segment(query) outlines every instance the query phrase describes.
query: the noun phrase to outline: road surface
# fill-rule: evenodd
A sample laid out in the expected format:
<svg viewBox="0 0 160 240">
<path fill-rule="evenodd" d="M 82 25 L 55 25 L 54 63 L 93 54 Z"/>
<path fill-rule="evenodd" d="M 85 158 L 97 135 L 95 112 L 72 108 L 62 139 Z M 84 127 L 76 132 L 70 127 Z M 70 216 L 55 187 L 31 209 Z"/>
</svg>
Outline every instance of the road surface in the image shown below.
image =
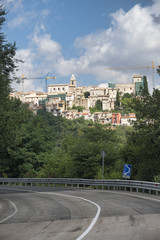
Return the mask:
<svg viewBox="0 0 160 240">
<path fill-rule="evenodd" d="M 14 186 L 10 187 L 6 186 L 0 186 L 0 240 L 85 240 L 150 240 L 160 240 L 160 197 L 145 194 L 125 192 L 116 192 L 112 191 L 72 189 L 70 190 L 49 188 L 23 187 Z"/>
</svg>

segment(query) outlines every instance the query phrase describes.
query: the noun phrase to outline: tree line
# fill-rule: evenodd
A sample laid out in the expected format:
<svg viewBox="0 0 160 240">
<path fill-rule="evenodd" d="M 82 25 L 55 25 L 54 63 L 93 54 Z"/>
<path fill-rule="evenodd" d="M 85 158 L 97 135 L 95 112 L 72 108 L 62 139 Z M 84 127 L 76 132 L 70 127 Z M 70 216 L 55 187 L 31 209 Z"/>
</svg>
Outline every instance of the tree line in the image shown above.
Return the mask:
<svg viewBox="0 0 160 240">
<path fill-rule="evenodd" d="M 104 125 L 85 120 L 83 117 L 73 120 L 68 120 L 61 117 L 56 117 L 49 113 L 44 109 L 38 111 L 37 115 L 33 115 L 26 104 L 24 104 L 18 99 L 10 99 L 8 94 L 12 91 L 11 84 L 18 61 L 15 57 L 16 49 L 16 44 L 8 43 L 4 34 L 2 31 L 2 27 L 5 22 L 5 18 L 6 12 L 2 5 L 0 8 L 0 93 L 0 177 L 48 177 L 93 178 L 102 178 L 102 162 L 101 151 L 106 151 L 105 160 L 104 177 L 107 179 L 121 179 L 123 170 L 124 163 L 132 164 L 132 171 L 131 178 L 137 180 L 160 181 L 160 161 L 159 157 L 160 145 L 160 90 L 154 90 L 152 96 L 147 92 L 140 98 L 132 98 L 132 100 L 124 100 L 124 106 L 126 101 L 131 102 L 131 108 L 136 112 L 137 120 L 133 127 L 118 127 L 114 130 L 108 125 Z"/>
</svg>

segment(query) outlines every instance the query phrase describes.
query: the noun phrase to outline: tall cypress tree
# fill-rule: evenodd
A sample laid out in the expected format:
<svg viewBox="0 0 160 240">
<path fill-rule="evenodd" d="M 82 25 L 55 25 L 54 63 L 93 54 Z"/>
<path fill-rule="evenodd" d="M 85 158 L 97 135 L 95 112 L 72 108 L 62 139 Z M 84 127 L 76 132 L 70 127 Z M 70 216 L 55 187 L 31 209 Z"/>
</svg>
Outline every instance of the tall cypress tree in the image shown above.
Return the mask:
<svg viewBox="0 0 160 240">
<path fill-rule="evenodd" d="M 142 96 L 148 96 L 149 92 L 148 88 L 148 84 L 147 77 L 145 76 L 143 76 L 143 82 L 144 86 L 142 92 Z"/>
<path fill-rule="evenodd" d="M 15 43 L 12 44 L 7 42 L 6 37 L 3 31 L 2 32 L 2 27 L 6 21 L 5 16 L 7 13 L 5 9 L 4 9 L 2 5 L 0 5 L 0 94 L 0 108 L 4 109 L 6 102 L 7 97 L 8 99 L 9 94 L 11 91 L 11 75 L 13 74 L 16 67 L 16 64 L 17 60 L 15 59 L 16 47 Z"/>
<path fill-rule="evenodd" d="M 120 105 L 120 95 L 119 91 L 117 91 L 115 104 L 115 108 L 118 109 L 119 109 Z"/>
<path fill-rule="evenodd" d="M 11 92 L 11 87 L 12 77 L 16 68 L 16 62 L 17 62 L 15 58 L 16 48 L 15 43 L 12 44 L 8 42 L 2 28 L 6 20 L 5 17 L 7 13 L 5 9 L 4 9 L 2 5 L 0 5 L 0 176 L 3 176 L 4 173 L 5 175 L 6 169 L 9 169 L 9 163 L 11 159 L 7 156 L 9 156 L 9 152 L 10 147 L 15 141 L 15 134 L 17 122 L 16 120 L 14 121 L 16 115 L 15 106 L 17 105 L 16 100 L 12 101 L 9 97 L 9 93 Z"/>
</svg>

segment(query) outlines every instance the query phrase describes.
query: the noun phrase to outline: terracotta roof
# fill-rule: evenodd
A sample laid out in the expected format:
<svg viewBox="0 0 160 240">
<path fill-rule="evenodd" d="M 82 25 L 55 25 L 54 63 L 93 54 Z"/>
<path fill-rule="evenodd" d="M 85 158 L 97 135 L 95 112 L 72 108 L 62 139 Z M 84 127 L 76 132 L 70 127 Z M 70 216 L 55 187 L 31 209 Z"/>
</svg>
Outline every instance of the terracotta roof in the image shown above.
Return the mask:
<svg viewBox="0 0 160 240">
<path fill-rule="evenodd" d="M 88 113 L 82 113 L 82 115 L 88 115 Z"/>
<path fill-rule="evenodd" d="M 126 119 L 136 118 L 136 116 L 124 116 L 120 118 L 128 118 Z"/>
</svg>

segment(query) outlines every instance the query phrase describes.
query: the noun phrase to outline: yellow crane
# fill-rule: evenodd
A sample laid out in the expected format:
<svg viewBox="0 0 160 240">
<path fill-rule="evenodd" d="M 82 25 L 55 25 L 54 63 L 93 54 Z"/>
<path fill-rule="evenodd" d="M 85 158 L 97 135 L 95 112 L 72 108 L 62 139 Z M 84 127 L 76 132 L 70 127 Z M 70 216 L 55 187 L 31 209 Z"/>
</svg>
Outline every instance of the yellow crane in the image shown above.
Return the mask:
<svg viewBox="0 0 160 240">
<path fill-rule="evenodd" d="M 54 77 L 47 77 L 49 76 L 45 77 L 45 90 L 47 93 L 47 80 L 50 79 L 57 79 Z"/>
<path fill-rule="evenodd" d="M 142 68 L 148 69 L 152 69 L 152 77 L 153 89 L 154 87 L 154 69 L 159 67 L 160 66 L 155 66 L 153 60 L 152 62 L 152 66 L 148 66 L 138 67 L 124 67 L 110 68 L 105 68 L 105 70 L 118 70 L 133 69 L 144 69 Z"/>
<path fill-rule="evenodd" d="M 47 76 L 45 78 L 43 77 L 37 77 L 33 78 L 29 77 L 25 77 L 23 73 L 22 76 L 22 78 L 16 78 L 16 82 L 18 83 L 22 83 L 22 92 L 24 92 L 24 80 L 26 79 L 45 79 L 45 90 L 47 93 L 47 80 L 50 79 L 55 79 L 55 77 L 49 77 L 47 73 Z"/>
</svg>

